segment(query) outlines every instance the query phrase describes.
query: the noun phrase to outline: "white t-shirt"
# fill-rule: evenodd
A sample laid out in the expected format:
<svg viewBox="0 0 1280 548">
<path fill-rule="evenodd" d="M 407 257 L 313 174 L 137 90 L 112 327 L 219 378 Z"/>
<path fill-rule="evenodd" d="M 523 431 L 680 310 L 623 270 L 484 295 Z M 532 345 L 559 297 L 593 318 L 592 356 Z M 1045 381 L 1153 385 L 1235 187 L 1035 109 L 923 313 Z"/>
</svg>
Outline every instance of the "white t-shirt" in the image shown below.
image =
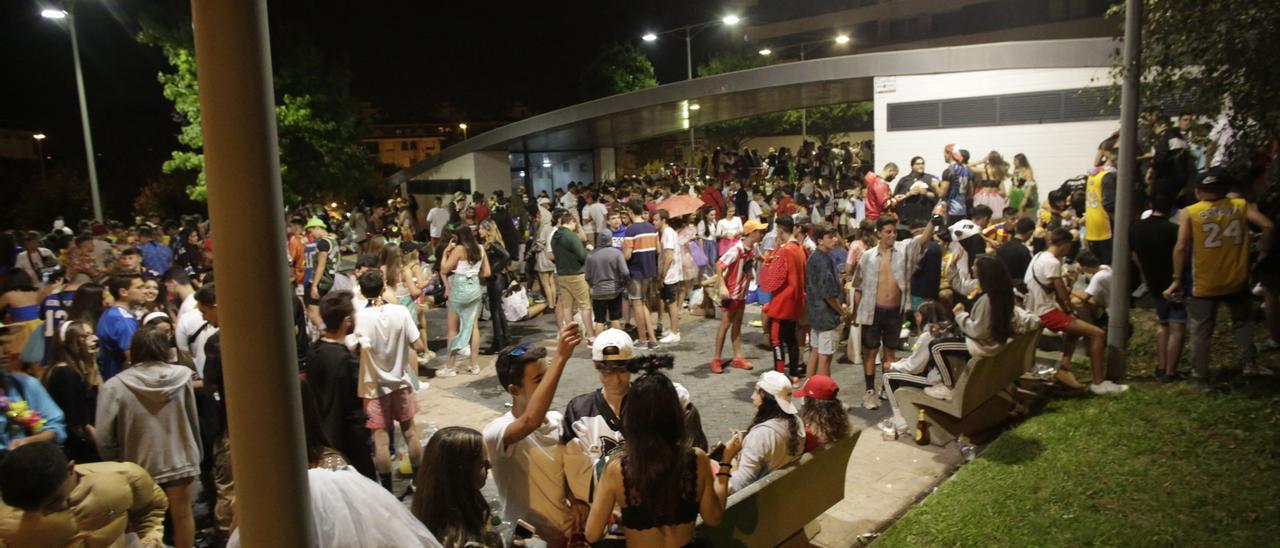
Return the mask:
<svg viewBox="0 0 1280 548">
<path fill-rule="evenodd" d="M 429 224 L 429 233 L 432 238 L 439 238 L 441 235 L 450 218 L 449 211 L 443 207 L 434 207 L 428 213 L 426 219 Z"/>
<path fill-rule="evenodd" d="M 1209 165 L 1211 167 L 1224 166 L 1230 164 L 1230 147 L 1234 138 L 1234 131 L 1230 124 L 1228 119 L 1224 117 L 1217 122 L 1210 132 L 1209 139 L 1215 143 L 1217 147 Z"/>
<path fill-rule="evenodd" d="M 583 219 L 584 224 L 587 219 L 591 219 L 591 224 L 585 225 L 584 230 L 588 232 L 596 233 L 603 232 L 608 230 L 607 224 L 608 208 L 604 204 L 597 201 L 584 207 L 583 215 L 587 218 Z M 590 243 L 594 244 L 594 240 Z"/>
<path fill-rule="evenodd" d="M 1054 279 L 1062 277 L 1062 262 L 1050 252 L 1040 252 L 1034 258 L 1024 277 L 1024 281 L 1028 289 L 1025 309 L 1036 316 L 1040 316 L 1058 308 L 1057 302 L 1054 295 Z"/>
<path fill-rule="evenodd" d="M 758 201 L 754 200 L 749 202 L 747 218 L 750 220 L 759 220 L 763 215 L 763 211 L 762 207 Z"/>
<path fill-rule="evenodd" d="M 376 381 L 378 395 L 384 395 L 403 388 L 412 388 L 411 374 L 417 374 L 417 357 L 411 345 L 421 337 L 407 308 L 398 304 L 385 304 L 378 306 L 369 306 L 356 312 L 354 332 L 361 344 L 367 348 L 376 379 L 361 379 L 362 382 Z"/>
<path fill-rule="evenodd" d="M 517 418 L 510 412 L 496 418 L 485 427 L 482 435 L 489 457 L 500 500 L 503 505 L 503 520 L 514 523 L 518 519 L 523 519 L 533 525 L 540 536 L 553 546 L 564 544 L 564 532 L 571 526 L 571 516 L 563 501 L 566 497 L 564 462 L 564 446 L 560 443 L 563 415 L 556 411 L 548 411 L 542 425 L 520 441 L 510 446 L 504 446 L 503 439 L 506 430 Z"/>
<path fill-rule="evenodd" d="M 179 310 L 177 321 L 174 327 L 175 339 L 179 349 L 186 350 L 191 354 L 197 373 L 203 376 L 206 361 L 205 344 L 210 337 L 218 332 L 218 328 L 212 325 L 207 325 L 202 313 L 195 305 L 194 296 L 188 296 L 183 302 Z"/>
<path fill-rule="evenodd" d="M 683 279 L 679 249 L 679 239 L 677 233 L 669 226 L 665 226 L 661 234 L 660 244 L 662 252 L 671 251 L 671 263 L 664 275 L 664 284 L 675 284 L 680 283 Z"/>
<path fill-rule="evenodd" d="M 715 235 L 720 238 L 737 238 L 743 229 L 743 225 L 742 221 L 738 216 L 728 218 L 717 221 Z"/>
<path fill-rule="evenodd" d="M 1110 266 L 1106 265 L 1101 265 L 1099 271 L 1091 276 L 1085 292 L 1090 295 L 1095 303 L 1105 308 L 1109 302 L 1109 293 L 1111 288 L 1112 270 Z"/>
</svg>

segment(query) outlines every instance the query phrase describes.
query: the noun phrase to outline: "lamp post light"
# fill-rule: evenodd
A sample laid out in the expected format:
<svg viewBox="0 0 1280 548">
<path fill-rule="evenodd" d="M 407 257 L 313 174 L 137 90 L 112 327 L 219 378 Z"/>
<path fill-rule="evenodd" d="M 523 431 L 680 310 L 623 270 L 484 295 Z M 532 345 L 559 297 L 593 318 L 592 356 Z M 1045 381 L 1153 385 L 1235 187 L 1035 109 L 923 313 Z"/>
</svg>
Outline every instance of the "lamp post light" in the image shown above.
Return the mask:
<svg viewBox="0 0 1280 548">
<path fill-rule="evenodd" d="M 47 186 L 45 162 L 45 155 L 43 151 L 43 141 L 48 137 L 42 133 L 36 133 L 31 136 L 36 142 L 38 154 L 38 159 L 40 170 L 42 188 Z"/>
<path fill-rule="evenodd" d="M 463 123 L 459 123 L 458 126 L 461 130 L 463 134 L 463 140 L 466 140 L 468 138 L 467 135 L 468 126 L 465 122 Z"/>
<path fill-rule="evenodd" d="M 103 215 L 96 168 L 95 156 L 89 122 L 83 75 L 75 26 L 75 19 L 72 13 L 75 4 L 73 0 L 68 6 L 69 10 L 53 9 L 45 9 L 41 11 L 41 17 L 52 20 L 66 20 L 70 37 L 72 49 L 82 127 L 93 209 L 94 219 L 100 223 L 103 219 Z"/>
<path fill-rule="evenodd" d="M 740 17 L 735 14 L 729 14 L 716 21 L 709 21 L 684 26 L 660 32 L 647 32 L 640 38 L 645 42 L 656 42 L 660 35 L 683 32 L 683 37 L 686 43 L 686 80 L 692 80 L 692 66 L 691 45 L 692 39 L 696 34 L 709 27 L 719 24 L 727 26 L 734 26 L 741 22 Z M 695 142 L 694 126 L 691 119 L 688 115 L 690 111 L 697 110 L 697 104 L 686 106 L 686 119 L 689 123 L 690 141 L 690 158 L 686 173 L 691 170 L 694 162 Z"/>
<path fill-rule="evenodd" d="M 812 45 L 833 42 L 837 45 L 847 45 L 851 40 L 847 34 L 840 34 L 830 40 L 816 40 L 787 45 L 778 47 L 778 51 L 793 48 L 799 48 L 799 57 L 800 61 L 805 61 L 806 47 Z M 802 106 L 801 111 L 802 114 L 801 121 L 802 140 L 807 139 L 807 109 Z M 757 52 L 762 56 L 769 56 L 773 54 L 775 50 L 765 47 Z"/>
</svg>

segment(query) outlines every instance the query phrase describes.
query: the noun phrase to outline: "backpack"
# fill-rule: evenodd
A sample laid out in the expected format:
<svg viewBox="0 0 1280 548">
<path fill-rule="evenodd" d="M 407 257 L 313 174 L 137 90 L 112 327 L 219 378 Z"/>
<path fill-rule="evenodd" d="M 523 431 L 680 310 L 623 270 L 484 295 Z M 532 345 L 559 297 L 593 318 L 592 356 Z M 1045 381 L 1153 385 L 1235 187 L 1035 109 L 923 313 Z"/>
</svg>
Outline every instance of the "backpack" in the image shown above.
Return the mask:
<svg viewBox="0 0 1280 548">
<path fill-rule="evenodd" d="M 758 274 L 758 287 L 765 292 L 774 293 L 780 289 L 785 285 L 787 277 L 787 260 L 782 256 L 781 247 L 765 256 Z"/>
</svg>

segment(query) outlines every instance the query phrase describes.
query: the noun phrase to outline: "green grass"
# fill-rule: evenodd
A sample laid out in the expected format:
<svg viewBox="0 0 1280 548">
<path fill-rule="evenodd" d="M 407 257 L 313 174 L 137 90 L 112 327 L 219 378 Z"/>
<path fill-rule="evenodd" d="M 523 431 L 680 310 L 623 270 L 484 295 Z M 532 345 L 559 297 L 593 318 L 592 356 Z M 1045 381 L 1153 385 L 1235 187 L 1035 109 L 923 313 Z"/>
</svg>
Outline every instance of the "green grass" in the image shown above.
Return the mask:
<svg viewBox="0 0 1280 548">
<path fill-rule="evenodd" d="M 1213 384 L 1136 382 L 1129 393 L 1115 398 L 1056 399 L 1034 416 L 1005 433 L 931 495 L 907 513 L 882 536 L 877 546 L 1056 546 L 1079 545 L 1128 546 L 1260 546 L 1280 544 L 1280 385 L 1280 379 L 1247 379 L 1232 376 Z M 1131 375 L 1140 377 L 1151 370 L 1154 331 L 1149 311 L 1135 311 L 1137 328 L 1131 348 Z M 1239 369 L 1227 332 L 1220 330 L 1215 339 L 1215 368 Z M 1279 358 L 1273 353 L 1263 361 L 1273 365 Z"/>
</svg>

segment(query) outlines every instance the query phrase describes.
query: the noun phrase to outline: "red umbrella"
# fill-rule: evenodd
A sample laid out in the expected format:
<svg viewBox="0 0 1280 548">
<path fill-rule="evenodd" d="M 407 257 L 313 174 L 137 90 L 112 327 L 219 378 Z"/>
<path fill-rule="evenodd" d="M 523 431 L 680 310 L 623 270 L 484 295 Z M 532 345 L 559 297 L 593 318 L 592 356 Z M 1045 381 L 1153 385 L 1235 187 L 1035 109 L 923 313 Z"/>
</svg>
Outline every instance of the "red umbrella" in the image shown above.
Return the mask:
<svg viewBox="0 0 1280 548">
<path fill-rule="evenodd" d="M 677 217 L 695 213 L 705 204 L 702 199 L 685 194 L 679 194 L 663 200 L 656 205 L 656 209 L 661 209 L 669 211 L 671 215 Z"/>
</svg>

